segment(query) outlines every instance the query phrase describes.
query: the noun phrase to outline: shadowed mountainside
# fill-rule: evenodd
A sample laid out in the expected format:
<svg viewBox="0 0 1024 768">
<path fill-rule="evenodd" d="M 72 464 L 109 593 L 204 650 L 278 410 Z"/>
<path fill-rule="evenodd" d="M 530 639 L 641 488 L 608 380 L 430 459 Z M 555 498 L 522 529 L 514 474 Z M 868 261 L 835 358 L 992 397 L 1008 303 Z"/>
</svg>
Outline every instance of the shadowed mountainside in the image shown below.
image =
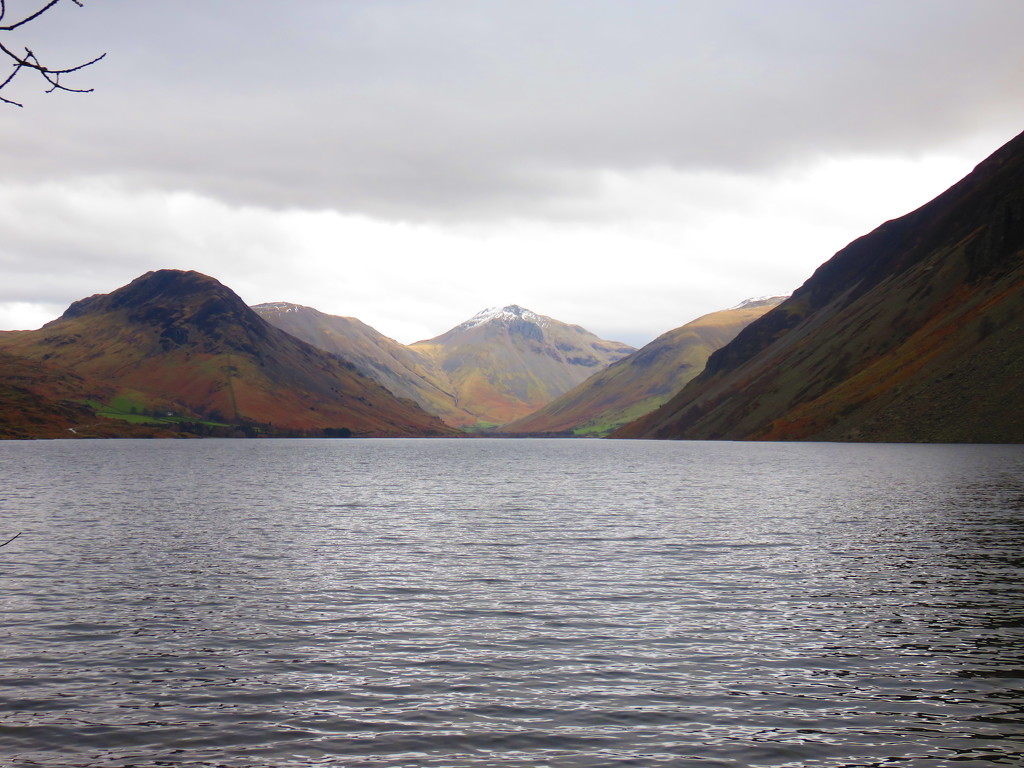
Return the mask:
<svg viewBox="0 0 1024 768">
<path fill-rule="evenodd" d="M 539 410 L 502 428 L 502 432 L 517 434 L 570 433 L 578 435 L 602 436 L 652 411 L 665 402 L 703 369 L 710 354 L 730 341 L 745 327 L 782 301 L 784 296 L 746 301 L 734 308 L 708 314 L 664 334 L 630 355 L 614 363 Z"/>
<path fill-rule="evenodd" d="M 704 372 L 660 409 L 613 433 L 614 437 L 711 439 L 912 441 L 939 442 L 1024 442 L 1024 133 L 994 153 L 965 178 L 931 202 L 851 243 L 818 269 L 791 298 L 743 330 L 735 339 L 711 356 Z"/>
<path fill-rule="evenodd" d="M 62 317 L 37 330 L 0 335 L 0 349 L 9 355 L 45 365 L 47 371 L 92 382 L 102 381 L 106 390 L 99 405 L 114 403 L 137 414 L 156 411 L 232 425 L 271 425 L 276 429 L 308 434 L 349 433 L 359 435 L 406 436 L 451 434 L 452 430 L 408 401 L 400 400 L 349 365 L 273 327 L 246 306 L 237 295 L 212 278 L 193 272 L 165 270 L 148 273 L 110 294 L 96 295 L 72 304 Z"/>
</svg>

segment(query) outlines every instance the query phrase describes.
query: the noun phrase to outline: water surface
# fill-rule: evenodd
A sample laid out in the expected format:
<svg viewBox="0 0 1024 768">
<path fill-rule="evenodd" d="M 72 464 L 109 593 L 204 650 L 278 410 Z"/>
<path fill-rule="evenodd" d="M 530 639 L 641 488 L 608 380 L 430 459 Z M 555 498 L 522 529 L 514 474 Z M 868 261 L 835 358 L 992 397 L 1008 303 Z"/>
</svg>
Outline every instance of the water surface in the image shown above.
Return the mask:
<svg viewBox="0 0 1024 768">
<path fill-rule="evenodd" d="M 893 767 L 1021 765 L 1024 747 L 1024 447 L 492 440 L 207 441 L 77 441 L 0 443 L 0 537 L 24 533 L 0 552 L 0 763 L 14 767 L 125 766 L 616 766 L 864 766 Z"/>
</svg>

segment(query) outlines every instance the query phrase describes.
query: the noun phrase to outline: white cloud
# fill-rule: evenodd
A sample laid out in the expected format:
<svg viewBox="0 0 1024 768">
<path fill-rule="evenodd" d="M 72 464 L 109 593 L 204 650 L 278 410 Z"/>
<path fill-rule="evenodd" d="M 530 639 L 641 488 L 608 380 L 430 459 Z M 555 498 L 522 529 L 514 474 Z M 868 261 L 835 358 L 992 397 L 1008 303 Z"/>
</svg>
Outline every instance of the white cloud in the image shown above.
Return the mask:
<svg viewBox="0 0 1024 768">
<path fill-rule="evenodd" d="M 816 0 L 699 0 L 695 2 L 576 0 L 553 3 L 530 0 L 435 0 L 311 0 L 288 8 L 263 0 L 238 5 L 187 0 L 171 4 L 111 0 L 53 12 L 50 45 L 75 59 L 97 50 L 109 51 L 108 60 L 80 75 L 97 92 L 81 97 L 35 94 L 26 110 L 0 111 L 0 173 L 9 180 L 37 181 L 106 173 L 144 188 L 191 191 L 230 202 L 278 208 L 328 208 L 382 218 L 456 221 L 556 215 L 566 205 L 585 199 L 595 172 L 631 174 L 658 166 L 684 173 L 775 173 L 828 154 L 887 155 L 957 150 L 966 138 L 1014 135 L 1024 122 L 1019 86 L 1024 72 L 1017 31 L 1024 26 L 1024 5 L 1014 0 L 866 0 L 856 3 L 823 3 Z"/>
<path fill-rule="evenodd" d="M 25 302 L 0 302 L 0 328 L 8 330 L 35 330 L 54 318 L 54 306 L 45 304 Z"/>
</svg>

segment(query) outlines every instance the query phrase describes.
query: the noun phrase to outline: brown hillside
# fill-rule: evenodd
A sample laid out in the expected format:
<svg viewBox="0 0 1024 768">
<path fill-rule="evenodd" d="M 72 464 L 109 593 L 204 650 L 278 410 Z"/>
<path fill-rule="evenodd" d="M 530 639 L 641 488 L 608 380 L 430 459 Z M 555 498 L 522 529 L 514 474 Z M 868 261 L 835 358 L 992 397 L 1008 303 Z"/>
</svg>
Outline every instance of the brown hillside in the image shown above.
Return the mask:
<svg viewBox="0 0 1024 768">
<path fill-rule="evenodd" d="M 163 270 L 149 273 L 110 294 L 94 296 L 72 304 L 62 317 L 36 331 L 17 332 L 0 338 L 0 350 L 90 379 L 103 381 L 124 396 L 138 399 L 141 408 L 168 404 L 186 414 L 223 422 L 271 424 L 278 428 L 313 433 L 346 429 L 357 435 L 404 436 L 451 433 L 449 429 L 410 402 L 397 399 L 377 383 L 358 373 L 353 367 L 269 325 L 245 305 L 237 295 L 212 278 L 193 272 Z"/>
<path fill-rule="evenodd" d="M 43 364 L 0 352 L 0 438 L 49 438 L 74 436 L 75 430 L 98 420 L 94 412 L 82 402 L 92 397 L 108 395 L 99 384 L 93 385 L 84 381 L 81 377 L 54 370 Z"/>
</svg>

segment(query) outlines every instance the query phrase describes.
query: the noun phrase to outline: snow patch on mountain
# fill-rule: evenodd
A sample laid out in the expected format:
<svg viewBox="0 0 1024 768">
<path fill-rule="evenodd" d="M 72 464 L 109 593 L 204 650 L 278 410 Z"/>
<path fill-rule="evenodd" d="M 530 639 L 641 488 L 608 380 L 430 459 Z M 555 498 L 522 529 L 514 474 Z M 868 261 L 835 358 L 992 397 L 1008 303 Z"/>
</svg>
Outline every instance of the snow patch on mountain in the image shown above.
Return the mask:
<svg viewBox="0 0 1024 768">
<path fill-rule="evenodd" d="M 780 303 L 790 297 L 787 295 L 783 296 L 766 296 L 749 298 L 730 308 L 732 310 L 763 306 Z"/>
<path fill-rule="evenodd" d="M 459 325 L 455 330 L 466 330 L 492 322 L 497 322 L 503 324 L 508 324 L 517 320 L 529 321 L 543 328 L 548 324 L 546 318 L 517 305 L 508 305 L 503 307 L 495 307 L 484 309 L 465 322 Z"/>
<path fill-rule="evenodd" d="M 298 305 L 286 302 L 270 302 L 251 306 L 251 308 L 256 311 L 261 311 L 259 310 L 282 312 L 286 313 L 291 312 L 297 312 L 304 307 Z"/>
</svg>

